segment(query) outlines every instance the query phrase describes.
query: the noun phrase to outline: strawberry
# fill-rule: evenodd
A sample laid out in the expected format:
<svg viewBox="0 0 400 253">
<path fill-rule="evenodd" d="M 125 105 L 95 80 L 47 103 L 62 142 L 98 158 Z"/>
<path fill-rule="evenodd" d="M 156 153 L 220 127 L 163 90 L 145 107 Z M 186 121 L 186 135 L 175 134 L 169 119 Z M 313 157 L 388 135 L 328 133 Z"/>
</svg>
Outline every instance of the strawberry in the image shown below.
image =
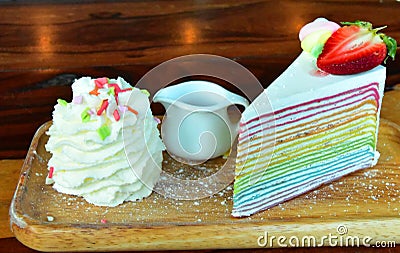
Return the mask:
<svg viewBox="0 0 400 253">
<path fill-rule="evenodd" d="M 397 47 L 396 40 L 382 33 L 377 32 L 385 27 L 373 29 L 371 23 L 362 21 L 357 21 L 355 22 L 343 22 L 344 26 L 335 31 L 326 42 L 322 51 L 317 60 L 317 66 L 322 70 L 331 74 L 342 75 L 360 73 L 371 69 L 377 66 L 390 57 L 394 60 Z"/>
</svg>

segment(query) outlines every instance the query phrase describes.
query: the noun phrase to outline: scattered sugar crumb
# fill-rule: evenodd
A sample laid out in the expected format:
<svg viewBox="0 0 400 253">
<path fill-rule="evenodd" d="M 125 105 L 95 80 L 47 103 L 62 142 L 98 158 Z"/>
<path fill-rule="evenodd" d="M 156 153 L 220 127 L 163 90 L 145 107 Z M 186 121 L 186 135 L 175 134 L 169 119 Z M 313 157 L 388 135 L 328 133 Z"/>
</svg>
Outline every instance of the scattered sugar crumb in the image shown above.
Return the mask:
<svg viewBox="0 0 400 253">
<path fill-rule="evenodd" d="M 50 185 L 54 183 L 54 180 L 51 178 L 46 177 L 45 182 L 46 185 Z"/>
<path fill-rule="evenodd" d="M 379 200 L 374 196 L 370 196 L 370 198 L 376 201 L 377 200 Z"/>
</svg>

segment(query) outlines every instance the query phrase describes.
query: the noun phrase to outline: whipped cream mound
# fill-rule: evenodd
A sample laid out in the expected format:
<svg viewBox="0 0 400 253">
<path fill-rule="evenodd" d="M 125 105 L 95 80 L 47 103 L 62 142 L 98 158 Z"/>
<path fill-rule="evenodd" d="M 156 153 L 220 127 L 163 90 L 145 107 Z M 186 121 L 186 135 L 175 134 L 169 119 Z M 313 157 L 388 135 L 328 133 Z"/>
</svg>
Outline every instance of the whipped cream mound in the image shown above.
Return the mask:
<svg viewBox="0 0 400 253">
<path fill-rule="evenodd" d="M 103 78 L 93 79 L 89 77 L 84 77 L 77 80 L 72 84 L 73 98 L 69 103 L 59 98 L 53 112 L 53 123 L 47 132 L 50 137 L 44 148 L 53 155 L 48 163 L 49 173 L 46 179 L 46 183 L 53 184 L 53 188 L 62 193 L 81 196 L 90 203 L 101 206 L 116 206 L 126 201 L 135 201 L 149 196 L 161 173 L 162 152 L 165 148 L 159 136 L 159 132 L 157 128 L 158 121 L 153 117 L 150 107 L 149 94 L 146 90 L 142 90 L 133 87 L 122 78 L 113 79 Z"/>
</svg>

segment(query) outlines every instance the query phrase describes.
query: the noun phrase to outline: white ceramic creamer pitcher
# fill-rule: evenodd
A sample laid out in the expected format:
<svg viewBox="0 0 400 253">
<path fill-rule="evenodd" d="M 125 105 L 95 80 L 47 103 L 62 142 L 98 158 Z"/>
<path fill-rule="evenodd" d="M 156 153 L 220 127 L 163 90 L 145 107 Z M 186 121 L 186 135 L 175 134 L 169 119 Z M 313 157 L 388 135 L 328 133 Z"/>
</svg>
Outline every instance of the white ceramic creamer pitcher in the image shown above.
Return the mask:
<svg viewBox="0 0 400 253">
<path fill-rule="evenodd" d="M 236 104 L 246 107 L 249 105 L 247 99 L 231 92 L 214 83 L 206 81 L 189 81 L 161 89 L 153 97 L 153 102 L 159 102 L 165 107 L 166 111 L 161 127 L 161 133 L 163 141 L 169 154 L 177 159 L 191 164 L 200 163 L 212 158 L 220 156 L 227 152 L 230 148 L 237 135 L 240 116 L 233 119 L 230 110 Z M 240 113 L 238 109 L 236 113 Z"/>
</svg>

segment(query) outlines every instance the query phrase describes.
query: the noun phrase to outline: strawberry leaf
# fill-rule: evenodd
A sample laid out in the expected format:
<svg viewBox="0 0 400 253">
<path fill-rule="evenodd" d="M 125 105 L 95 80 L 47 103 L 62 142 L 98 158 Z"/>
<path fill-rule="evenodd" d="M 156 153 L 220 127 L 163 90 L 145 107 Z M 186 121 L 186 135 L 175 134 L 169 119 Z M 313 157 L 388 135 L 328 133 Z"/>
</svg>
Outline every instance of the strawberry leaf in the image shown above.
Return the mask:
<svg viewBox="0 0 400 253">
<path fill-rule="evenodd" d="M 396 40 L 391 37 L 387 36 L 383 34 L 380 35 L 382 39 L 386 45 L 387 49 L 387 56 L 384 62 L 386 63 L 387 58 L 390 57 L 391 57 L 394 61 L 397 48 L 397 44 Z"/>
<path fill-rule="evenodd" d="M 369 22 L 357 20 L 353 22 L 341 22 L 342 25 L 354 25 L 364 28 L 371 30 L 372 30 L 372 24 Z"/>
</svg>

